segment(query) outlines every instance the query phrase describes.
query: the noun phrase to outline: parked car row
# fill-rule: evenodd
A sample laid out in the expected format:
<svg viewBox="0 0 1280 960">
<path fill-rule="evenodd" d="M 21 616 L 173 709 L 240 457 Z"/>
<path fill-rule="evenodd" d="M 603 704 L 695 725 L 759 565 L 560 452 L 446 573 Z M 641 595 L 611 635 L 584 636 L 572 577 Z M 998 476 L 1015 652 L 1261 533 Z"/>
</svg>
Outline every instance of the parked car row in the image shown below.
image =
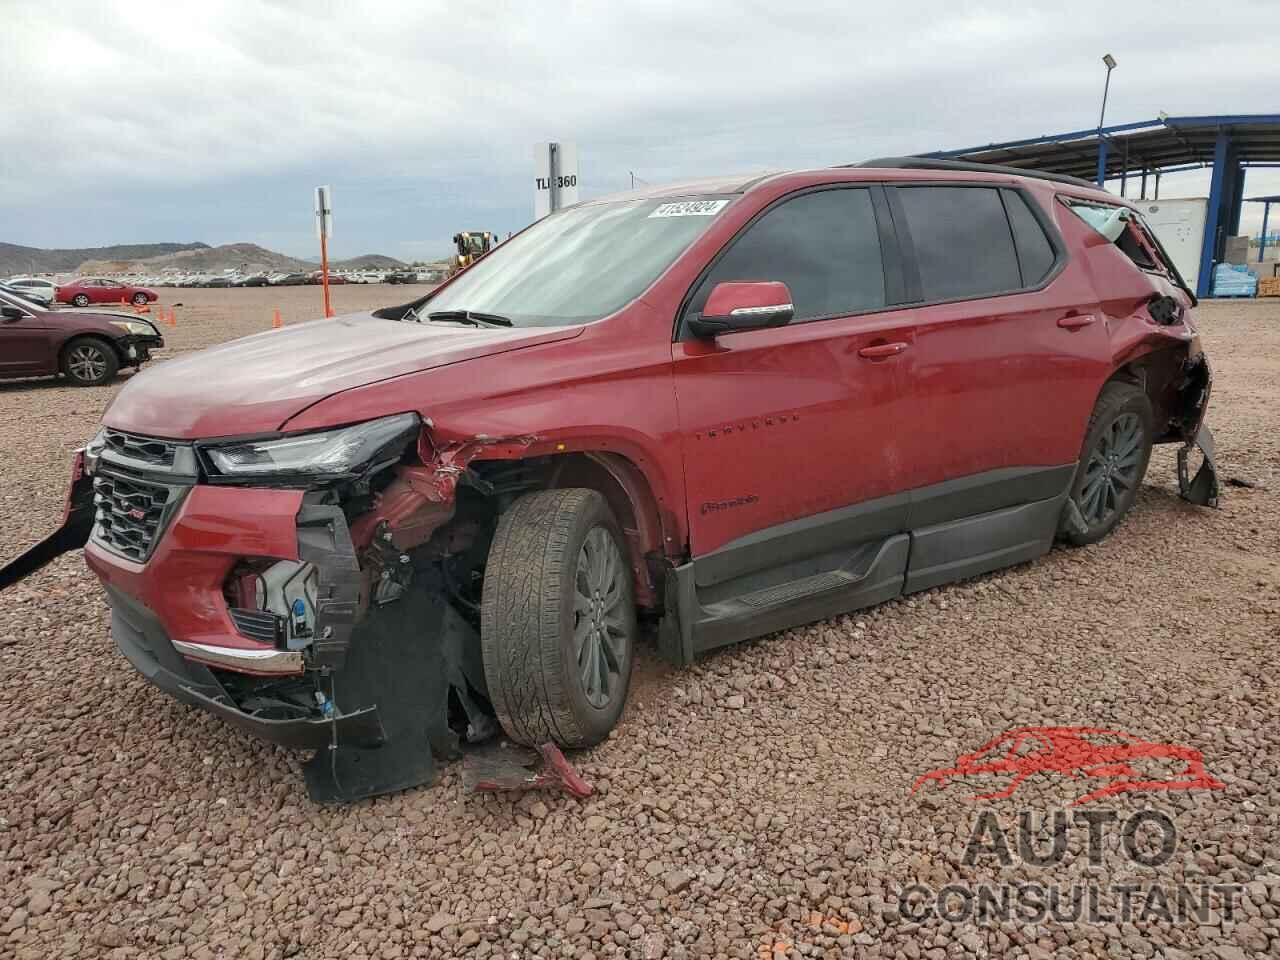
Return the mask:
<svg viewBox="0 0 1280 960">
<path fill-rule="evenodd" d="M 26 294 L 41 303 L 50 304 L 58 302 L 84 306 L 96 303 L 119 303 L 122 298 L 139 305 L 157 300 L 154 287 L 197 288 L 259 287 L 316 284 L 321 283 L 320 270 L 302 272 L 266 272 L 244 273 L 233 271 L 217 273 L 173 274 L 111 278 L 80 278 L 62 282 L 48 277 L 18 277 L 0 281 L 10 288 Z M 330 272 L 330 284 L 363 284 L 386 283 L 395 284 L 440 283 L 447 277 L 446 270 L 401 270 L 388 271 L 356 271 Z"/>
</svg>

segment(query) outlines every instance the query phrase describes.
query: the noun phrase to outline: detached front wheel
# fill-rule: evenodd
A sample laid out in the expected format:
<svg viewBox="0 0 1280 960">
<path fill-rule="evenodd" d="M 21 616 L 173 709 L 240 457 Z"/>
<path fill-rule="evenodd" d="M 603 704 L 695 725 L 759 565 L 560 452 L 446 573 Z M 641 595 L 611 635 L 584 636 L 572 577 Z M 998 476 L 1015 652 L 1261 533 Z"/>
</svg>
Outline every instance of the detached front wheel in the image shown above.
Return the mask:
<svg viewBox="0 0 1280 960">
<path fill-rule="evenodd" d="M 565 489 L 525 494 L 501 516 L 488 556 L 483 587 L 481 638 L 486 680 L 491 701 L 504 730 L 513 740 L 534 746 L 551 740 L 564 747 L 583 747 L 602 742 L 616 725 L 625 704 L 635 654 L 636 622 L 630 566 L 620 528 L 603 496 L 589 489 Z"/>
</svg>

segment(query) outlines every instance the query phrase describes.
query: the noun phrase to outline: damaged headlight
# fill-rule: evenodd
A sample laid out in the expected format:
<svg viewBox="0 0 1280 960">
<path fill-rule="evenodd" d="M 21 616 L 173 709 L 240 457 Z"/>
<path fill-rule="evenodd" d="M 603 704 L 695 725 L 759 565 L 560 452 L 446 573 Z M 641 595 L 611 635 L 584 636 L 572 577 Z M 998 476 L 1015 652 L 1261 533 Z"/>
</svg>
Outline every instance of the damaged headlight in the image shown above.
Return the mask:
<svg viewBox="0 0 1280 960">
<path fill-rule="evenodd" d="M 145 321 L 110 320 L 109 323 L 124 330 L 129 334 L 139 336 L 158 335 L 158 332 L 154 326 Z"/>
<path fill-rule="evenodd" d="M 407 413 L 341 428 L 275 438 L 205 446 L 203 450 L 219 473 L 232 477 L 263 477 L 293 475 L 320 476 L 343 476 L 356 472 L 385 452 L 398 459 L 401 450 L 418 431 L 421 421 L 417 414 Z"/>
</svg>

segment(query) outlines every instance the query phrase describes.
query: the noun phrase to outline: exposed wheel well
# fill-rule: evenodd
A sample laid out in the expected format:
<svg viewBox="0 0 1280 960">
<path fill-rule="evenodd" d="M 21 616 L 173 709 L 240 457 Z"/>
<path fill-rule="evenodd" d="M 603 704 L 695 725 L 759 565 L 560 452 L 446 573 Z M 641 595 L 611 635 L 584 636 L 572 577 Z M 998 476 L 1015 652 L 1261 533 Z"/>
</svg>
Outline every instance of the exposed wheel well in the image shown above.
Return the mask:
<svg viewBox="0 0 1280 960">
<path fill-rule="evenodd" d="M 1202 390 L 1206 388 L 1208 375 L 1203 363 L 1188 363 L 1189 351 L 1185 345 L 1179 344 L 1169 348 L 1152 351 L 1117 368 L 1102 386 L 1117 382 L 1133 384 L 1143 390 L 1150 400 L 1154 416 L 1155 442 L 1179 442 L 1186 438 L 1189 423 L 1198 420 L 1199 410 L 1203 403 Z"/>
<path fill-rule="evenodd" d="M 664 535 L 658 503 L 651 486 L 638 466 L 624 455 L 606 451 L 589 451 L 560 454 L 526 461 L 495 460 L 475 460 L 469 466 L 483 482 L 491 485 L 496 509 L 506 509 L 504 498 L 513 493 L 544 489 L 585 488 L 597 491 L 605 498 L 622 529 L 632 570 L 637 603 L 644 607 L 655 606 L 658 601 L 649 563 L 650 555 L 664 553 Z"/>
</svg>

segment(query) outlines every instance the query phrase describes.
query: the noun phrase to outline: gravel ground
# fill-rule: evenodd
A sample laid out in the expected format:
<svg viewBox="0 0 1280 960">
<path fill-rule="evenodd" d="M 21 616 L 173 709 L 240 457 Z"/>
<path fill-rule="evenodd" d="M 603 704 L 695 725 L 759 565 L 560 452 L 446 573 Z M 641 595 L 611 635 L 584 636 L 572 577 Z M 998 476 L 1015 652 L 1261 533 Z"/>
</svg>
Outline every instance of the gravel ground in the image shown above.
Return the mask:
<svg viewBox="0 0 1280 960">
<path fill-rule="evenodd" d="M 0 622 L 0 957 L 582 957 L 960 956 L 1240 958 L 1280 955 L 1280 727 L 1276 720 L 1280 563 L 1276 490 L 1280 463 L 1280 302 L 1206 304 L 1199 312 L 1203 339 L 1217 370 L 1212 414 L 1224 474 L 1257 486 L 1227 488 L 1220 512 L 1193 508 L 1176 499 L 1172 450 L 1157 450 L 1134 514 L 1107 542 L 842 618 L 730 649 L 682 672 L 645 660 L 623 722 L 609 742 L 575 759 L 598 793 L 584 802 L 555 794 L 464 797 L 455 764 L 437 786 L 342 809 L 313 807 L 305 796 L 297 755 L 253 741 L 147 686 L 111 647 L 101 593 L 76 554 L 65 557 L 5 595 Z M 973 801 L 993 780 L 911 790 L 914 779 L 1017 725 L 1094 725 L 1197 748 L 1223 789 L 1126 794 L 1070 808 L 1100 781 L 1033 775 L 1008 800 Z M 78 390 L 50 381 L 0 385 L 0 556 L 15 553 L 57 522 L 70 450 L 90 435 L 114 388 Z M 897 895 L 906 887 L 1024 882 L 1059 888 L 1091 883 L 1114 916 L 1124 882 L 1174 893 L 1179 885 L 1235 884 L 1203 918 L 1162 919 L 1158 913 L 1086 923 L 1025 916 L 985 924 L 962 912 L 918 922 L 901 917 Z M 1166 863 L 1146 868 L 1125 852 L 1117 823 L 1105 827 L 1099 863 L 1089 863 L 1086 829 L 1072 825 L 1063 859 L 1041 867 L 1018 855 L 1018 816 L 1089 810 L 1164 812 L 1176 826 L 1176 848 Z M 267 327 L 277 304 L 288 321 L 314 314 L 319 291 L 167 291 L 184 302 L 167 354 Z M 1007 867 L 990 855 L 966 864 L 964 849 L 984 810 L 994 813 L 1015 853 Z M 338 309 L 408 299 L 409 292 L 356 286 L 335 290 Z M 1150 855 L 1152 836 L 1144 828 L 1135 849 Z"/>
</svg>

